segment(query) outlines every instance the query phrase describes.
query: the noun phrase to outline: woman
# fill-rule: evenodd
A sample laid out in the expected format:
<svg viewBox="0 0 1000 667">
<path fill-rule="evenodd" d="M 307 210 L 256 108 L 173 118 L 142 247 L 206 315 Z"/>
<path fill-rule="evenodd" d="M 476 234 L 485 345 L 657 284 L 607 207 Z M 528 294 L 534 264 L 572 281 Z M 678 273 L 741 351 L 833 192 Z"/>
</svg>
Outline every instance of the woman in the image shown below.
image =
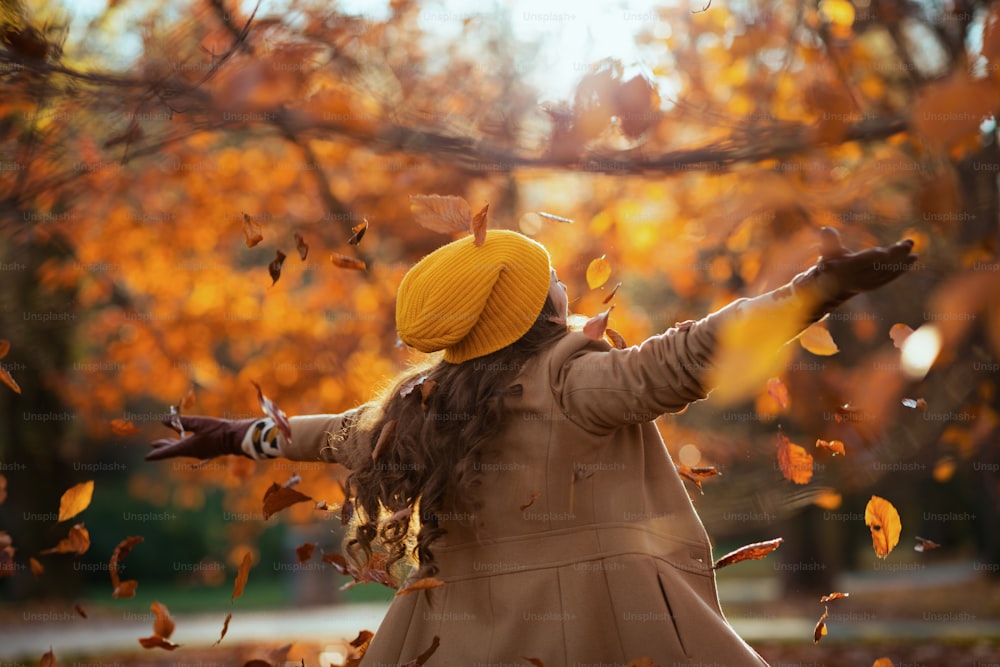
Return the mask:
<svg viewBox="0 0 1000 667">
<path fill-rule="evenodd" d="M 680 664 L 765 665 L 764 661 L 728 626 L 718 603 L 710 542 L 652 420 L 706 397 L 720 373 L 713 356 L 726 329 L 754 319 L 784 324 L 790 337 L 852 295 L 878 287 L 906 271 L 915 262 L 910 241 L 851 254 L 842 248 L 835 232 L 827 230 L 820 262 L 784 287 L 753 299 L 741 299 L 697 322 L 687 322 L 623 351 L 566 329 L 567 300 L 543 246 L 515 232 L 493 230 L 480 247 L 470 237 L 449 244 L 428 255 L 408 272 L 399 287 L 396 316 L 400 339 L 423 352 L 445 351 L 422 368 L 406 374 L 380 399 L 341 414 L 292 418 L 290 442 L 269 419 L 229 421 L 200 417 L 181 417 L 187 437 L 156 442 L 147 459 L 230 454 L 340 463 L 352 471 L 347 483 L 356 509 L 355 534 L 345 550 L 356 564 L 399 564 L 417 558 L 408 583 L 432 576 L 445 585 L 395 599 L 364 657 L 363 665 L 393 665 L 412 660 L 441 639 L 427 665 L 524 664 L 532 658 L 549 667 L 576 664 L 620 664 L 646 657 L 662 667 Z M 421 518 L 410 530 L 407 509 Z"/>
</svg>

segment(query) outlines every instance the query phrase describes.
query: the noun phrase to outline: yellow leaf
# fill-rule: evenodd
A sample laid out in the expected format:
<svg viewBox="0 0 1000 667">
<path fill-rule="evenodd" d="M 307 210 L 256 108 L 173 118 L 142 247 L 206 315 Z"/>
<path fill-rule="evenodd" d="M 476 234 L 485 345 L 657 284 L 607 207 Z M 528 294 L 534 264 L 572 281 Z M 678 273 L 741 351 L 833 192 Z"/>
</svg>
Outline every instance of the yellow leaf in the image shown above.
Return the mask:
<svg viewBox="0 0 1000 667">
<path fill-rule="evenodd" d="M 60 502 L 60 507 L 58 517 L 59 523 L 75 516 L 87 508 L 91 502 L 94 486 L 94 482 L 92 480 L 75 485 L 63 493 Z"/>
<path fill-rule="evenodd" d="M 818 356 L 830 356 L 839 352 L 839 349 L 828 330 L 819 323 L 814 323 L 803 332 L 798 339 L 801 346 L 806 350 Z"/>
<path fill-rule="evenodd" d="M 865 511 L 865 523 L 871 530 L 873 545 L 876 555 L 880 558 L 885 558 L 898 543 L 901 531 L 901 521 L 897 510 L 890 502 L 880 497 L 873 495 L 867 505 Z"/>
<path fill-rule="evenodd" d="M 595 259 L 590 262 L 586 271 L 586 279 L 590 289 L 595 289 L 603 285 L 610 277 L 612 270 L 610 263 L 606 260 L 604 254 L 600 257 Z"/>
</svg>

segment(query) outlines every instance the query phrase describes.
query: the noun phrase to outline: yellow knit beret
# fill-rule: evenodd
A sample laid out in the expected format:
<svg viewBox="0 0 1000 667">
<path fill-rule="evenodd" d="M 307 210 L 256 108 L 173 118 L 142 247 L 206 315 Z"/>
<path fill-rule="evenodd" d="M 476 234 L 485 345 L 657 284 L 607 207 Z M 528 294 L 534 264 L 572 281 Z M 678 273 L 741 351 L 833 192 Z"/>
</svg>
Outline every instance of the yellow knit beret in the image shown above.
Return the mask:
<svg viewBox="0 0 1000 667">
<path fill-rule="evenodd" d="M 407 272 L 399 287 L 396 308 L 396 321 L 399 337 L 406 344 L 424 352 L 445 351 L 444 359 L 451 363 L 459 363 L 494 352 L 516 341 L 529 330 L 542 310 L 550 285 L 550 256 L 543 246 L 519 233 L 507 230 L 489 230 L 483 245 L 476 247 L 472 235 L 445 245 L 425 257 Z"/>
</svg>

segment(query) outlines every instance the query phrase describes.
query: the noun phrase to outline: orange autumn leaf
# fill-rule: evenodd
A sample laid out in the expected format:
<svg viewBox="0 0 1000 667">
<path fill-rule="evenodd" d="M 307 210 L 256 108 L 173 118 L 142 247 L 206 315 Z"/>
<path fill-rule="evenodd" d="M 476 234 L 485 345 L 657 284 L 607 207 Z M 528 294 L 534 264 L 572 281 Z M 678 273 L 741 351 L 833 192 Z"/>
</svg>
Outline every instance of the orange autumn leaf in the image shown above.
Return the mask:
<svg viewBox="0 0 1000 667">
<path fill-rule="evenodd" d="M 901 349 L 905 340 L 913 333 L 913 329 L 907 325 L 902 323 L 897 323 L 890 328 L 889 335 L 893 342 L 894 347 Z"/>
<path fill-rule="evenodd" d="M 924 552 L 939 548 L 940 548 L 940 544 L 922 537 L 917 536 L 914 538 L 920 542 L 914 546 L 914 550 L 918 552 Z"/>
<path fill-rule="evenodd" d="M 179 647 L 180 645 L 174 643 L 165 638 L 154 634 L 153 636 L 138 639 L 138 641 L 142 647 L 146 649 L 161 648 L 170 651 L 172 651 Z"/>
<path fill-rule="evenodd" d="M 746 545 L 735 550 L 725 555 L 716 561 L 713 567 L 717 570 L 730 565 L 747 560 L 754 559 L 762 559 L 779 547 L 784 539 L 779 537 L 774 539 Z"/>
<path fill-rule="evenodd" d="M 249 573 L 252 563 L 252 557 L 250 552 L 246 552 L 243 557 L 238 570 L 231 599 L 236 599 L 242 596 L 246 584 L 248 579 Z"/>
<path fill-rule="evenodd" d="M 310 560 L 316 547 L 316 543 L 307 542 L 300 545 L 295 549 L 297 560 L 300 565 Z"/>
<path fill-rule="evenodd" d="M 134 597 L 136 587 L 138 582 L 136 580 L 120 581 L 118 571 L 118 565 L 136 545 L 142 542 L 143 538 L 139 536 L 129 536 L 118 543 L 113 551 L 109 561 L 109 572 L 113 590 L 112 596 L 115 598 L 130 598 Z"/>
<path fill-rule="evenodd" d="M 767 393 L 774 398 L 784 410 L 789 407 L 789 391 L 779 377 L 772 377 L 767 380 Z"/>
<path fill-rule="evenodd" d="M 112 597 L 116 599 L 130 599 L 134 598 L 138 583 L 135 579 L 121 581 L 116 585 L 112 593 Z"/>
<path fill-rule="evenodd" d="M 717 475 L 722 474 L 713 466 L 700 466 L 690 467 L 683 464 L 674 464 L 679 474 L 695 484 L 699 491 L 703 494 L 704 492 L 702 487 L 701 480 Z"/>
<path fill-rule="evenodd" d="M 330 258 L 333 265 L 339 268 L 361 271 L 366 271 L 366 265 L 364 261 L 359 259 L 353 258 L 337 253 L 332 253 Z"/>
<path fill-rule="evenodd" d="M 60 507 L 57 521 L 61 522 L 67 520 L 77 515 L 88 507 L 91 501 L 94 487 L 94 481 L 90 480 L 73 486 L 64 492 L 60 500 Z"/>
<path fill-rule="evenodd" d="M 583 327 L 583 333 L 589 338 L 596 340 L 600 340 L 604 337 L 604 333 L 607 327 L 609 315 L 615 306 L 611 306 L 606 311 L 587 320 Z"/>
<path fill-rule="evenodd" d="M 609 327 L 605 329 L 605 335 L 614 348 L 619 349 L 625 349 L 628 347 L 622 335 L 615 330 Z"/>
<path fill-rule="evenodd" d="M 621 287 L 622 283 L 618 282 L 612 290 L 602 301 L 602 305 L 607 305 L 615 296 L 619 288 Z"/>
<path fill-rule="evenodd" d="M 865 524 L 870 527 L 874 551 L 879 558 L 885 558 L 898 543 L 901 531 L 901 521 L 897 510 L 891 503 L 883 498 L 873 495 L 866 506 L 865 513 Z"/>
<path fill-rule="evenodd" d="M 348 241 L 349 245 L 359 245 L 367 230 L 369 225 L 368 220 L 364 218 L 362 222 L 352 227 L 352 235 Z"/>
<path fill-rule="evenodd" d="M 153 612 L 155 616 L 153 628 L 155 634 L 166 639 L 171 636 L 175 628 L 175 623 L 170 614 L 166 606 L 156 601 L 151 603 L 150 608 Z"/>
<path fill-rule="evenodd" d="M 831 489 L 826 489 L 816 494 L 812 500 L 813 504 L 830 511 L 837 509 L 842 503 L 842 495 Z"/>
<path fill-rule="evenodd" d="M 489 205 L 488 202 L 482 209 L 473 216 L 470 224 L 470 228 L 474 238 L 474 244 L 477 248 L 485 242 L 487 227 L 487 216 Z"/>
<path fill-rule="evenodd" d="M 813 354 L 819 356 L 830 356 L 838 353 L 839 349 L 832 337 L 830 333 L 821 323 L 817 322 L 808 327 L 798 338 L 800 344 L 804 349 Z"/>
<path fill-rule="evenodd" d="M 232 617 L 232 613 L 228 613 L 224 621 L 223 627 L 222 627 L 219 639 L 212 646 L 218 645 L 223 639 L 226 635 Z"/>
<path fill-rule="evenodd" d="M 41 667 L 58 667 L 58 665 L 51 647 L 50 647 L 49 651 L 42 655 L 39 665 Z"/>
<path fill-rule="evenodd" d="M 404 595 L 421 590 L 426 590 L 442 586 L 446 583 L 433 577 L 426 577 L 416 581 L 408 586 L 400 590 L 396 594 L 397 596 Z"/>
<path fill-rule="evenodd" d="M 894 664 L 890 658 L 886 657 L 880 657 L 873 663 L 871 667 L 894 667 Z"/>
<path fill-rule="evenodd" d="M 313 500 L 312 498 L 294 489 L 281 486 L 276 483 L 272 483 L 265 493 L 263 500 L 263 512 L 265 520 L 276 513 L 292 505 L 299 503 Z"/>
<path fill-rule="evenodd" d="M 243 212 L 243 230 L 245 241 L 247 248 L 251 248 L 263 241 L 262 228 L 249 214 Z"/>
<path fill-rule="evenodd" d="M 814 644 L 818 643 L 823 635 L 824 637 L 828 633 L 825 621 L 829 617 L 828 608 L 825 608 L 824 613 L 817 622 L 814 631 L 813 638 Z"/>
<path fill-rule="evenodd" d="M 133 422 L 121 419 L 113 419 L 110 423 L 111 430 L 114 435 L 124 437 L 136 434 L 140 432 Z"/>
<path fill-rule="evenodd" d="M 593 259 L 588 265 L 586 272 L 586 281 L 590 289 L 596 289 L 606 283 L 612 272 L 612 268 L 609 262 L 605 258 L 605 254 L 600 257 Z"/>
<path fill-rule="evenodd" d="M 777 447 L 777 457 L 779 468 L 786 479 L 797 484 L 806 484 L 811 480 L 813 473 L 813 457 L 802 447 L 793 443 L 779 431 Z"/>
<path fill-rule="evenodd" d="M 44 572 L 44 567 L 37 559 L 33 557 L 29 557 L 29 566 L 33 575 L 37 581 Z"/>
<path fill-rule="evenodd" d="M 846 455 L 844 443 L 838 440 L 828 441 L 817 439 L 815 446 L 820 449 L 823 449 L 831 452 L 834 456 L 839 455 Z"/>
<path fill-rule="evenodd" d="M 73 553 L 81 555 L 89 549 L 90 543 L 89 533 L 83 524 L 81 523 L 71 527 L 66 538 L 60 540 L 58 544 L 54 547 L 40 552 L 41 554 L 60 553 Z"/>
<path fill-rule="evenodd" d="M 838 599 L 849 597 L 849 593 L 836 592 L 832 592 L 829 594 L 825 595 L 820 598 L 820 602 L 827 602 L 832 601 Z"/>
<path fill-rule="evenodd" d="M 469 230 L 472 218 L 471 207 L 464 198 L 456 196 L 426 195 L 410 195 L 410 209 L 417 223 L 433 231 L 444 233 L 449 233 Z"/>
</svg>

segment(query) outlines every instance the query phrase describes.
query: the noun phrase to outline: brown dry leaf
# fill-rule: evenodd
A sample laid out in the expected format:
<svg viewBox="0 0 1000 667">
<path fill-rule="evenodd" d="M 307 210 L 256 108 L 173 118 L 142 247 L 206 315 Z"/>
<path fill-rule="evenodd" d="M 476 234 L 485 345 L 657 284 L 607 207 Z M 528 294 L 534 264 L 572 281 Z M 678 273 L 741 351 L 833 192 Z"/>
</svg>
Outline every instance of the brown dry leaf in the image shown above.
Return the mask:
<svg viewBox="0 0 1000 667">
<path fill-rule="evenodd" d="M 541 493 L 537 491 L 533 491 L 528 498 L 526 502 L 519 505 L 519 510 L 522 511 L 526 510 L 529 507 L 541 496 Z"/>
<path fill-rule="evenodd" d="M 828 612 L 828 608 L 825 608 L 824 614 L 819 619 L 814 629 L 813 639 L 815 644 L 819 642 L 822 636 L 827 634 L 826 620 L 829 616 Z"/>
<path fill-rule="evenodd" d="M 612 270 L 610 263 L 605 258 L 605 254 L 600 257 L 593 259 L 589 264 L 586 271 L 586 281 L 590 289 L 595 289 L 605 284 L 610 277 Z"/>
<path fill-rule="evenodd" d="M 116 546 L 111 555 L 109 562 L 109 572 L 113 590 L 113 597 L 126 597 L 130 598 L 134 596 L 134 592 L 137 582 L 133 580 L 126 582 L 119 582 L 118 565 L 136 545 L 143 541 L 143 538 L 138 536 L 131 536 L 125 538 Z M 124 588 L 125 592 L 131 591 L 131 595 L 126 594 L 121 596 L 118 594 L 122 583 L 131 585 Z"/>
<path fill-rule="evenodd" d="M 74 609 L 78 615 L 85 619 L 89 617 L 83 607 L 79 604 L 75 604 Z"/>
<path fill-rule="evenodd" d="M 870 527 L 874 551 L 879 558 L 885 558 L 898 543 L 901 530 L 901 521 L 897 510 L 890 502 L 880 497 L 873 495 L 867 505 L 865 511 L 865 524 Z"/>
<path fill-rule="evenodd" d="M 366 265 L 364 261 L 359 259 L 353 258 L 337 253 L 331 253 L 331 263 L 339 268 L 362 271 L 366 271 Z"/>
<path fill-rule="evenodd" d="M 827 602 L 832 601 L 838 599 L 849 597 L 849 593 L 833 592 L 832 593 L 825 595 L 821 597 L 820 602 Z"/>
<path fill-rule="evenodd" d="M 372 449 L 372 461 L 378 460 L 378 455 L 382 452 L 382 448 L 385 447 L 385 443 L 389 442 L 396 431 L 396 419 L 391 419 L 382 426 L 382 430 L 378 435 L 378 440 L 375 441 L 375 445 Z"/>
<path fill-rule="evenodd" d="M 312 501 L 312 498 L 294 489 L 281 486 L 273 482 L 266 492 L 263 498 L 263 512 L 265 520 L 276 513 L 290 506 L 301 502 Z"/>
<path fill-rule="evenodd" d="M 218 645 L 223 639 L 226 635 L 232 617 L 232 613 L 228 613 L 224 621 L 223 627 L 222 627 L 219 639 L 212 646 Z"/>
<path fill-rule="evenodd" d="M 901 401 L 902 405 L 909 408 L 918 410 L 923 411 L 927 411 L 928 407 L 926 402 L 924 398 L 913 399 L 911 398 L 903 398 Z"/>
<path fill-rule="evenodd" d="M 609 327 L 605 329 L 605 335 L 611 343 L 614 348 L 619 349 L 625 349 L 628 347 L 622 335 L 615 330 Z"/>
<path fill-rule="evenodd" d="M 489 205 L 488 202 L 482 209 L 473 216 L 470 225 L 470 230 L 474 238 L 474 245 L 478 247 L 485 243 L 487 227 L 487 217 Z"/>
<path fill-rule="evenodd" d="M 133 435 L 140 432 L 133 422 L 120 419 L 113 419 L 110 423 L 111 430 L 114 435 L 124 437 Z"/>
<path fill-rule="evenodd" d="M 416 658 L 404 664 L 400 665 L 400 667 L 420 667 L 426 663 L 440 645 L 440 640 L 439 636 L 435 635 L 430 646 Z"/>
<path fill-rule="evenodd" d="M 420 383 L 421 403 L 422 410 L 426 411 L 428 407 L 427 402 L 437 386 L 437 382 L 433 380 L 426 380 Z"/>
<path fill-rule="evenodd" d="M 346 575 L 350 575 L 350 565 L 344 556 L 339 553 L 322 554 L 322 561 L 331 565 L 341 574 Z"/>
<path fill-rule="evenodd" d="M 180 646 L 158 635 L 151 635 L 153 636 L 138 639 L 138 641 L 142 647 L 146 649 L 161 648 L 172 651 Z"/>
<path fill-rule="evenodd" d="M 614 297 L 622 284 L 621 282 L 618 282 L 609 294 L 602 300 L 602 304 L 607 305 Z"/>
<path fill-rule="evenodd" d="M 116 599 L 130 599 L 134 598 L 138 583 L 135 579 L 131 580 L 120 581 L 115 587 L 112 593 L 112 597 Z"/>
<path fill-rule="evenodd" d="M 230 599 L 236 599 L 242 596 L 246 584 L 248 579 L 249 573 L 252 563 L 252 556 L 248 550 L 244 555 L 238 568 L 238 572 L 234 584 L 234 589 Z"/>
<path fill-rule="evenodd" d="M 58 523 L 67 520 L 77 515 L 88 507 L 91 502 L 94 486 L 94 481 L 90 480 L 73 486 L 64 492 L 60 500 L 60 505 L 58 517 Z"/>
<path fill-rule="evenodd" d="M 932 146 L 942 151 L 947 151 L 953 146 L 979 133 L 980 124 L 1000 106 L 1000 95 L 995 82 L 987 78 L 978 79 L 973 77 L 969 67 L 957 67 L 951 75 L 923 87 L 915 102 L 911 106 L 910 122 L 919 135 Z"/>
<path fill-rule="evenodd" d="M 171 616 L 166 606 L 154 600 L 150 607 L 154 614 L 155 618 L 153 626 L 154 634 L 167 639 L 171 636 L 175 628 L 175 623 Z"/>
<path fill-rule="evenodd" d="M 74 553 L 81 555 L 87 551 L 90 545 L 89 533 L 83 524 L 79 523 L 71 527 L 69 531 L 68 536 L 60 541 L 57 546 L 40 552 L 41 554 L 60 553 Z"/>
<path fill-rule="evenodd" d="M 442 586 L 446 583 L 433 577 L 426 577 L 416 581 L 410 585 L 396 592 L 396 596 L 405 595 L 416 591 L 436 588 Z"/>
<path fill-rule="evenodd" d="M 894 667 L 894 664 L 890 658 L 886 657 L 879 657 L 872 665 L 872 667 Z"/>
<path fill-rule="evenodd" d="M 283 263 L 286 258 L 285 253 L 280 250 L 276 250 L 276 254 L 275 258 L 268 266 L 269 275 L 272 279 L 272 287 L 280 277 Z"/>
<path fill-rule="evenodd" d="M 243 230 L 246 246 L 251 249 L 263 240 L 262 227 L 248 214 L 243 212 Z"/>
<path fill-rule="evenodd" d="M 955 459 L 949 456 L 945 456 L 938 459 L 935 464 L 932 474 L 933 479 L 940 483 L 946 483 L 952 478 L 957 467 Z"/>
<path fill-rule="evenodd" d="M 471 207 L 464 198 L 456 196 L 424 195 L 410 195 L 410 209 L 417 223 L 426 228 L 436 232 L 447 233 L 466 231 L 470 228 L 472 218 Z"/>
<path fill-rule="evenodd" d="M 922 537 L 917 536 L 914 538 L 920 542 L 914 546 L 914 550 L 918 552 L 924 552 L 939 548 L 940 548 L 940 544 Z"/>
<path fill-rule="evenodd" d="M 58 665 L 51 647 L 50 647 L 49 651 L 42 655 L 39 663 L 40 667 L 58 667 Z"/>
<path fill-rule="evenodd" d="M 838 353 L 839 349 L 828 330 L 821 323 L 817 322 L 808 327 L 798 338 L 800 344 L 804 349 L 813 354 L 819 356 L 830 356 Z"/>
<path fill-rule="evenodd" d="M 356 649 L 365 650 L 371 641 L 374 635 L 371 631 L 361 630 L 356 638 L 349 643 L 349 645 Z"/>
<path fill-rule="evenodd" d="M 266 415 L 272 419 L 287 441 L 291 444 L 292 436 L 292 432 L 290 423 L 285 412 L 273 401 L 262 393 L 261 388 L 256 381 L 251 381 L 257 390 L 258 396 L 258 403 Z"/>
<path fill-rule="evenodd" d="M 783 409 L 788 409 L 790 400 L 789 391 L 779 377 L 772 377 L 767 380 L 766 386 L 768 394 L 776 400 Z"/>
<path fill-rule="evenodd" d="M 352 235 L 348 241 L 349 245 L 359 245 L 367 230 L 369 225 L 368 220 L 364 218 L 362 222 L 352 227 Z"/>
<path fill-rule="evenodd" d="M 39 579 L 44 572 L 44 567 L 37 559 L 33 557 L 29 557 L 29 566 L 32 573 L 36 580 Z"/>
<path fill-rule="evenodd" d="M 308 244 L 305 241 L 303 236 L 298 232 L 294 232 L 294 238 L 296 242 L 296 248 L 299 254 L 302 261 L 306 260 L 308 254 L 309 248 Z"/>
<path fill-rule="evenodd" d="M 815 446 L 820 449 L 824 449 L 830 451 L 834 456 L 839 455 L 846 455 L 845 447 L 843 442 L 837 440 L 827 441 L 818 438 Z"/>
<path fill-rule="evenodd" d="M 806 484 L 811 480 L 813 473 L 813 457 L 802 447 L 793 443 L 779 431 L 777 435 L 778 439 L 777 448 L 777 458 L 779 467 L 784 477 L 796 484 Z"/>
<path fill-rule="evenodd" d="M 610 313 L 614 307 L 612 304 L 606 311 L 587 320 L 583 328 L 584 335 L 594 340 L 602 340 L 607 326 Z"/>
<path fill-rule="evenodd" d="M 310 560 L 317 545 L 316 543 L 307 542 L 300 545 L 295 549 L 297 560 L 300 565 Z"/>
<path fill-rule="evenodd" d="M 701 480 L 717 475 L 722 474 L 713 466 L 701 466 L 691 467 L 681 464 L 674 464 L 679 474 L 695 484 L 701 493 L 704 493 L 702 487 Z"/>
<path fill-rule="evenodd" d="M 11 348 L 11 345 L 9 341 L 5 339 L 0 339 L 0 359 L 3 359 L 9 352 Z"/>
<path fill-rule="evenodd" d="M 890 328 L 889 335 L 893 342 L 894 347 L 901 349 L 905 340 L 913 333 L 913 329 L 907 325 L 902 323 L 897 323 Z"/>
<path fill-rule="evenodd" d="M 733 551 L 716 561 L 713 567 L 717 570 L 722 568 L 745 560 L 754 559 L 761 559 L 778 548 L 784 539 L 779 537 L 774 539 L 746 545 Z"/>
</svg>

